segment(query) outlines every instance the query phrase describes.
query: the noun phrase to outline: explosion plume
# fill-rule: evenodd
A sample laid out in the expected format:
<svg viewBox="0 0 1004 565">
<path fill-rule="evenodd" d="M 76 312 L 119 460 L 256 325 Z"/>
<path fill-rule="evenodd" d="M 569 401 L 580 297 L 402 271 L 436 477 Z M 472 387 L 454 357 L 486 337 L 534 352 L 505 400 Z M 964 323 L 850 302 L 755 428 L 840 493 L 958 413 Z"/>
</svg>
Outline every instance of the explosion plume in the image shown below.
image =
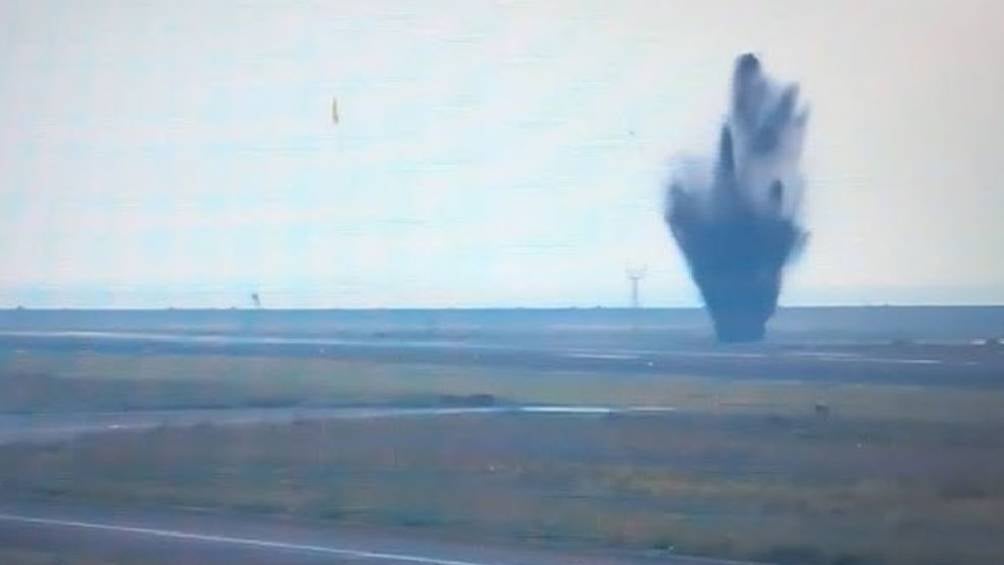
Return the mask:
<svg viewBox="0 0 1004 565">
<path fill-rule="evenodd" d="M 665 219 L 709 311 L 719 340 L 725 342 L 755 341 L 763 339 L 767 320 L 773 315 L 781 289 L 784 268 L 804 246 L 808 234 L 796 220 L 803 184 L 798 167 L 808 112 L 799 105 L 797 84 L 780 85 L 765 75 L 757 58 L 750 53 L 737 58 L 733 77 L 730 110 L 722 127 L 716 156 L 709 175 L 678 174 L 669 184 Z"/>
</svg>

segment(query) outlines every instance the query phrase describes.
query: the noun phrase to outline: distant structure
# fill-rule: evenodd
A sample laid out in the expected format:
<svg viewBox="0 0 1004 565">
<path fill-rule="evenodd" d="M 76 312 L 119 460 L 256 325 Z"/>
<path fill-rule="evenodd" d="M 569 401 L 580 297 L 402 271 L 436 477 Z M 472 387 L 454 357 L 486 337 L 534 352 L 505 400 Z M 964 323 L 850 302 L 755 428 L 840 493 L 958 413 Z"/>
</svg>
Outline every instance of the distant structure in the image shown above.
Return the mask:
<svg viewBox="0 0 1004 565">
<path fill-rule="evenodd" d="M 823 402 L 817 402 L 814 406 L 814 410 L 817 417 L 820 418 L 825 419 L 829 417 L 831 413 L 831 410 L 829 405 Z"/>
<path fill-rule="evenodd" d="M 251 294 L 251 300 L 253 304 L 256 309 L 260 309 L 263 307 L 262 306 L 259 294 L 255 292 Z"/>
<path fill-rule="evenodd" d="M 332 98 L 332 119 L 333 123 L 337 125 L 339 122 L 338 104 L 336 98 Z"/>
<path fill-rule="evenodd" d="M 641 308 L 640 295 L 640 283 L 647 273 L 647 267 L 626 268 L 626 275 L 630 285 L 630 303 L 632 308 L 636 309 Z"/>
</svg>

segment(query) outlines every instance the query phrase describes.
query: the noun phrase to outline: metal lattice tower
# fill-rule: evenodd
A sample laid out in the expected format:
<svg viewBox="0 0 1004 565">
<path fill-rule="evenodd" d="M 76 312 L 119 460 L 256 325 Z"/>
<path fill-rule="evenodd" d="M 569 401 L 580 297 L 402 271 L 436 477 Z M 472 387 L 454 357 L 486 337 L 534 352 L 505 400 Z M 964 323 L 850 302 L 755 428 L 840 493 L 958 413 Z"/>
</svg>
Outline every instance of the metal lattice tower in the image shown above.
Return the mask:
<svg viewBox="0 0 1004 565">
<path fill-rule="evenodd" d="M 641 308 L 640 295 L 640 283 L 642 279 L 644 279 L 647 273 L 647 267 L 641 266 L 643 267 L 630 267 L 626 269 L 626 275 L 629 281 L 631 296 L 631 307 L 635 309 Z"/>
</svg>

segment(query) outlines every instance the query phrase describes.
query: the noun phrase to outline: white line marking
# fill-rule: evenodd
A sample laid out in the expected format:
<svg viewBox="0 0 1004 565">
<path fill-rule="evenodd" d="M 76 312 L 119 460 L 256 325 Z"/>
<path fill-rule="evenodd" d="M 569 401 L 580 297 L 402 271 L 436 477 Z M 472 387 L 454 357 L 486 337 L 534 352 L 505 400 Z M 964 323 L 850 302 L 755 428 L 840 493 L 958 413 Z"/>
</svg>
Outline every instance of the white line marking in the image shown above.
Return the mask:
<svg viewBox="0 0 1004 565">
<path fill-rule="evenodd" d="M 375 560 L 397 561 L 435 565 L 489 565 L 485 563 L 434 558 L 405 554 L 388 553 L 315 545 L 289 543 L 257 539 L 192 533 L 180 531 L 117 525 L 113 524 L 42 518 L 12 514 L 0 513 L 0 520 L 55 526 L 127 533 L 174 539 L 230 544 L 269 549 L 294 550 Z"/>
<path fill-rule="evenodd" d="M 875 363 L 906 364 L 921 364 L 925 365 L 944 364 L 945 361 L 933 359 L 915 359 L 893 358 L 862 358 L 862 360 Z"/>
<path fill-rule="evenodd" d="M 603 353 L 567 353 L 562 356 L 570 358 L 597 359 L 620 360 L 634 360 L 639 358 L 639 355 L 627 354 Z"/>
<path fill-rule="evenodd" d="M 670 406 L 631 406 L 624 409 L 628 412 L 652 413 L 673 412 L 677 411 L 677 408 Z"/>
<path fill-rule="evenodd" d="M 541 406 L 529 406 L 519 407 L 517 411 L 523 413 L 537 413 L 560 414 L 610 414 L 616 411 L 615 408 L 599 406 L 550 406 L 545 405 Z"/>
<path fill-rule="evenodd" d="M 944 362 L 940 360 L 930 359 L 887 358 L 881 357 L 857 357 L 835 356 L 817 355 L 814 358 L 820 361 L 855 363 L 892 364 L 920 364 L 924 365 L 943 364 Z"/>
<path fill-rule="evenodd" d="M 819 351 L 789 351 L 783 353 L 788 356 L 809 357 L 834 358 L 857 358 L 860 354 L 854 353 Z"/>
</svg>

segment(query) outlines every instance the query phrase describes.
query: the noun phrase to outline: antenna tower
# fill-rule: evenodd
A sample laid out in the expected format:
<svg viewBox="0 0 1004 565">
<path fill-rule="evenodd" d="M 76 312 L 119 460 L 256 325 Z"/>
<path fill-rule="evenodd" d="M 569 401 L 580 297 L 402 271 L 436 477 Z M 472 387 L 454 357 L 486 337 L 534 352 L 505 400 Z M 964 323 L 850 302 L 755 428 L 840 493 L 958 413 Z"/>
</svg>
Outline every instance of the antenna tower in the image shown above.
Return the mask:
<svg viewBox="0 0 1004 565">
<path fill-rule="evenodd" d="M 640 283 L 642 279 L 644 279 L 647 273 L 647 267 L 643 266 L 641 267 L 630 267 L 626 269 L 626 275 L 630 285 L 630 291 L 631 307 L 635 309 L 641 308 L 640 295 Z"/>
</svg>

